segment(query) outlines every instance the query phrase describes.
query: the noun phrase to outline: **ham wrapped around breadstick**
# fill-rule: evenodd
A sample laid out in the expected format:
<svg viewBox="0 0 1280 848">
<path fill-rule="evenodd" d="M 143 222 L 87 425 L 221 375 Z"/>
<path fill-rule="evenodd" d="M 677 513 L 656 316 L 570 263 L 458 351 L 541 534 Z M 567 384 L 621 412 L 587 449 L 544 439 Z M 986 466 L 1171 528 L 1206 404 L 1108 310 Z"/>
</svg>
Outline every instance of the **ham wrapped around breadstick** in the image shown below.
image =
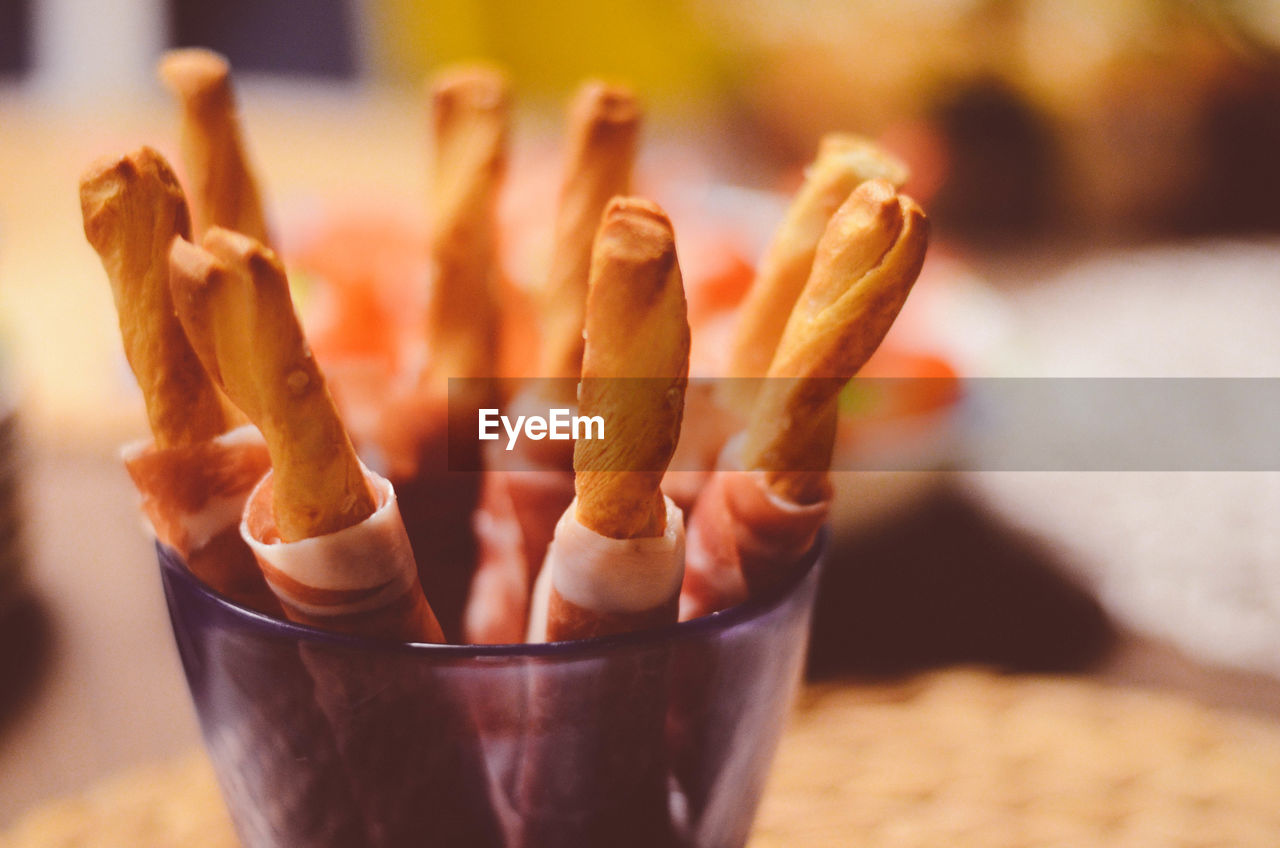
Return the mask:
<svg viewBox="0 0 1280 848">
<path fill-rule="evenodd" d="M 476 542 L 471 522 L 480 495 L 481 459 L 475 426 L 479 408 L 493 405 L 501 320 L 497 242 L 496 204 L 506 165 L 510 115 L 509 84 L 500 72 L 482 65 L 449 69 L 433 79 L 430 86 L 430 127 L 433 153 L 430 184 L 431 230 L 428 241 L 431 275 L 423 327 L 428 349 L 425 363 L 412 364 L 385 398 L 372 432 L 356 434 L 361 451 L 378 456 L 397 491 L 424 587 L 449 640 L 460 639 L 465 601 L 475 568 Z"/>
<path fill-rule="evenodd" d="M 194 348 L 221 386 L 263 430 L 274 468 L 258 485 L 247 506 L 241 529 L 290 619 L 344 633 L 399 641 L 442 642 L 444 637 L 419 584 L 416 567 L 391 484 L 359 463 L 296 319 L 283 269 L 270 249 L 245 236 L 214 227 L 198 246 L 176 241 L 170 255 L 175 303 Z M 457 816 L 455 811 L 482 803 L 488 787 L 467 708 L 447 692 L 400 685 L 394 671 L 407 668 L 392 652 L 334 649 L 320 642 L 301 645 L 301 662 L 312 682 L 315 702 L 332 727 L 341 771 L 363 816 L 364 833 L 354 842 L 333 841 L 331 845 L 401 846 L 426 843 L 487 846 L 500 844 L 489 816 Z"/>
<path fill-rule="evenodd" d="M 660 492 L 660 484 L 679 435 L 688 370 L 689 336 L 685 300 L 671 226 L 661 209 L 644 200 L 620 198 L 610 202 L 595 240 L 586 315 L 586 338 L 580 394 L 581 413 L 604 418 L 604 439 L 579 439 L 575 445 L 576 498 L 558 524 L 540 579 L 546 612 L 533 620 L 531 637 L 556 641 L 606 636 L 674 623 L 683 563 L 683 525 L 681 511 Z M 667 653 L 659 648 L 614 654 L 584 685 L 566 688 L 535 673 L 531 681 L 531 740 L 524 754 L 517 801 L 525 845 L 663 845 L 672 843 L 663 739 L 666 710 Z M 572 735 L 557 729 L 574 726 Z"/>
<path fill-rule="evenodd" d="M 171 548 L 198 579 L 232 601 L 263 613 L 280 614 L 280 605 L 240 533 L 241 515 L 250 492 L 270 467 L 263 436 L 227 403 L 200 363 L 176 317 L 170 292 L 168 255 L 171 242 L 191 236 L 186 202 L 169 165 L 155 152 L 145 147 L 133 154 L 94 165 L 80 181 L 86 236 L 101 256 L 112 285 L 127 357 L 142 389 L 154 438 L 125 448 L 125 464 L 143 498 L 144 509 L 160 542 Z M 312 680 L 297 656 L 240 641 L 222 647 L 234 661 L 223 685 L 246 696 L 248 707 L 236 720 L 271 729 L 272 758 L 237 747 L 228 732 L 207 735 L 211 751 L 245 777 L 225 787 L 229 797 L 256 801 L 270 796 L 259 824 L 268 832 L 290 829 L 299 848 L 358 843 L 363 826 L 350 812 L 349 791 L 326 720 L 314 704 Z M 275 770 L 270 764 L 305 758 L 333 766 L 301 778 Z M 237 674 L 239 668 L 260 670 L 266 665 L 269 675 Z M 265 841 L 265 833 L 243 833 L 248 841 Z M 261 679 L 271 679 L 269 690 L 258 687 Z"/>
<path fill-rule="evenodd" d="M 577 406 L 577 384 L 582 369 L 584 325 L 593 241 L 606 205 L 613 197 L 626 194 L 630 184 L 641 112 L 635 96 L 625 88 L 593 81 L 582 85 L 570 106 L 567 148 L 554 232 L 552 262 L 547 282 L 541 293 L 541 348 L 537 376 L 510 403 L 513 414 L 546 412 L 551 406 L 571 409 Z M 499 449 L 487 452 L 483 495 L 476 519 L 479 561 L 468 604 L 465 630 L 468 641 L 483 643 L 520 642 L 526 634 L 531 592 L 559 519 L 574 497 L 573 443 L 521 441 L 511 453 Z M 518 545 L 509 544 L 513 533 L 518 536 Z"/>
<path fill-rule="evenodd" d="M 773 591 L 806 553 L 825 518 L 830 495 L 828 476 L 835 435 L 838 393 L 877 348 L 904 303 L 923 262 L 927 240 L 927 220 L 917 204 L 883 180 L 872 180 L 857 187 L 830 220 L 818 245 L 811 274 L 794 305 L 745 432 L 727 445 L 715 475 L 696 503 L 690 524 L 687 563 L 681 598 L 681 619 L 704 615 Z"/>
<path fill-rule="evenodd" d="M 175 315 L 169 286 L 168 249 L 173 239 L 190 237 L 190 219 L 185 197 L 169 164 L 152 149 L 144 147 L 131 154 L 95 164 L 80 179 L 80 194 L 86 238 L 99 254 L 111 284 L 126 356 L 142 391 L 153 439 L 125 447 L 125 465 L 142 498 L 143 509 L 158 540 L 176 551 L 198 579 L 226 597 L 262 612 L 279 610 L 239 532 L 240 515 L 249 492 L 270 465 L 261 435 L 228 403 L 205 372 Z"/>
<path fill-rule="evenodd" d="M 290 619 L 338 631 L 406 641 L 442 641 L 442 633 L 419 584 L 416 567 L 391 485 L 360 464 L 297 321 L 283 268 L 273 253 L 252 238 L 215 227 L 206 233 L 200 246 L 175 239 L 169 255 L 174 305 L 192 346 L 215 381 L 264 433 L 273 470 L 260 481 L 247 504 L 241 531 Z"/>
<path fill-rule="evenodd" d="M 579 439 L 574 454 L 576 499 L 560 520 L 544 567 L 549 587 L 545 632 L 531 632 L 532 639 L 557 641 L 631 631 L 674 621 L 675 578 L 682 570 L 683 522 L 678 508 L 660 492 L 661 479 L 678 442 L 688 370 L 689 335 L 684 294 L 670 224 L 662 210 L 647 201 L 619 198 L 607 207 L 594 248 L 579 406 L 583 415 L 603 417 L 605 439 Z"/>
<path fill-rule="evenodd" d="M 196 237 L 200 236 L 211 227 L 217 226 L 243 233 L 267 245 L 271 244 L 262 201 L 244 145 L 227 60 L 219 54 L 203 48 L 184 48 L 167 52 L 159 64 L 158 73 L 163 82 L 179 101 L 182 112 L 180 138 L 183 159 L 192 191 Z"/>
</svg>

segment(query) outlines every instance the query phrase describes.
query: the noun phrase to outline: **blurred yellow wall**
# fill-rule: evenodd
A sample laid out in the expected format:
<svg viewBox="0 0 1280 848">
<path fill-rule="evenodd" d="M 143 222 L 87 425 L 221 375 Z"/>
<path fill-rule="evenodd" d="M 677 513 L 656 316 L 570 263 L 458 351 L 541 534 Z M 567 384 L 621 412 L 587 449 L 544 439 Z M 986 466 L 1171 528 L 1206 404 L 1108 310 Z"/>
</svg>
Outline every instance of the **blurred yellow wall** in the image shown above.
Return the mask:
<svg viewBox="0 0 1280 848">
<path fill-rule="evenodd" d="M 376 71 L 392 79 L 415 80 L 442 64 L 479 58 L 494 61 L 508 69 L 519 90 L 527 94 L 557 96 L 574 87 L 585 76 L 599 76 L 626 81 L 644 93 L 649 102 L 671 104 L 704 98 L 716 88 L 722 66 L 714 39 L 687 4 L 678 0 L 621 0 L 602 4 L 596 0 L 442 0 L 377 0 L 371 5 Z"/>
</svg>

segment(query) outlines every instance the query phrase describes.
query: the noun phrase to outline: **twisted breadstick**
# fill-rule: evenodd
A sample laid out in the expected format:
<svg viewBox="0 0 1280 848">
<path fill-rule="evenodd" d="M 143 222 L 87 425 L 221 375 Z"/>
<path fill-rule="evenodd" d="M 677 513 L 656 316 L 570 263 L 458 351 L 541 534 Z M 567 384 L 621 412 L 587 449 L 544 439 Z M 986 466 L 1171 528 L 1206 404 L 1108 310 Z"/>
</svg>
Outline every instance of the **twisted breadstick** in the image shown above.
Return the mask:
<svg viewBox="0 0 1280 848">
<path fill-rule="evenodd" d="M 174 313 L 169 284 L 168 251 L 173 239 L 190 237 L 190 219 L 184 195 L 170 166 L 155 150 L 145 147 L 126 156 L 97 163 L 80 178 L 80 195 L 86 238 L 99 254 L 111 284 L 126 356 L 143 394 L 151 431 L 158 449 L 193 444 L 213 438 L 237 423 L 200 363 Z"/>
<path fill-rule="evenodd" d="M 901 308 L 922 266 L 927 242 L 927 219 L 919 206 L 884 180 L 871 180 L 855 190 L 833 216 L 818 246 L 812 272 L 795 305 L 753 410 L 741 456 L 743 468 L 765 470 L 772 490 L 796 503 L 811 503 L 826 497 L 826 478 L 834 443 L 837 395 L 877 348 Z"/>
<path fill-rule="evenodd" d="M 267 245 L 271 244 L 260 195 L 244 147 L 227 60 L 219 54 L 200 48 L 186 48 L 167 52 L 157 68 L 160 78 L 178 99 L 182 107 L 181 145 L 194 205 L 195 233 L 198 237 L 212 227 L 217 226 L 243 233 Z"/>
<path fill-rule="evenodd" d="M 432 230 L 429 247 L 436 274 L 428 306 L 427 329 L 432 348 L 431 373 L 440 378 L 486 378 L 496 376 L 499 319 L 495 211 L 500 183 L 505 170 L 509 124 L 509 93 L 506 78 L 498 71 L 483 67 L 466 67 L 449 70 L 434 78 L 430 86 L 431 130 L 434 146 L 431 189 Z"/>
<path fill-rule="evenodd" d="M 247 236 L 216 228 L 205 234 L 201 248 L 179 239 L 172 244 L 170 262 L 175 306 L 198 357 L 225 392 L 263 432 L 271 457 L 274 477 L 273 510 L 281 539 L 288 542 L 324 535 L 354 525 L 374 513 L 375 502 L 350 441 L 297 321 L 283 268 L 273 252 Z"/>
<path fill-rule="evenodd" d="M 564 175 L 560 190 L 549 276 L 542 298 L 542 348 L 538 376 L 570 379 L 556 385 L 572 385 L 582 372 L 583 332 L 593 242 L 607 203 L 615 196 L 625 195 L 629 189 L 641 112 L 635 96 L 624 88 L 590 81 L 580 89 L 571 106 Z"/>
<path fill-rule="evenodd" d="M 870 179 L 883 179 L 899 187 L 909 176 L 905 165 L 871 141 L 860 136 L 835 133 L 823 137 L 817 157 L 806 173 L 805 181 L 787 211 L 761 261 L 757 275 L 742 304 L 730 354 L 729 376 L 735 378 L 760 378 L 767 373 L 793 305 L 810 276 L 818 244 L 833 213 L 858 185 Z M 731 384 L 730 401 L 743 413 L 748 412 L 759 385 L 755 380 L 741 380 Z"/>
<path fill-rule="evenodd" d="M 583 416 L 602 416 L 605 423 L 605 439 L 579 439 L 575 447 L 576 518 L 583 526 L 614 539 L 661 536 L 666 528 L 666 509 L 659 486 L 678 439 L 687 377 L 690 339 L 683 288 L 670 221 L 657 205 L 636 198 L 617 198 L 608 205 L 594 245 L 586 317 L 586 338 L 579 409 Z"/>
</svg>

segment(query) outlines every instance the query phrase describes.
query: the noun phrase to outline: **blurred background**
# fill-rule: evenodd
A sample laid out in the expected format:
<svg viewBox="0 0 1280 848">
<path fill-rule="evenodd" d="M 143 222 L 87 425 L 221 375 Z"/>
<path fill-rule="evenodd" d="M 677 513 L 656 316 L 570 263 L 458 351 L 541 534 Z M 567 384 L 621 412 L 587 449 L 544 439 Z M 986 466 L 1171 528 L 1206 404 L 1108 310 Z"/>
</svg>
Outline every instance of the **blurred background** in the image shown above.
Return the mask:
<svg viewBox="0 0 1280 848">
<path fill-rule="evenodd" d="M 117 99 L 156 95 L 152 60 L 166 46 L 200 44 L 223 52 L 242 76 L 307 81 L 318 86 L 416 88 L 427 71 L 444 64 L 483 56 L 509 69 L 524 103 L 534 110 L 559 103 L 587 74 L 625 79 L 645 94 L 654 114 L 733 143 L 736 156 L 717 164 L 731 177 L 764 184 L 809 160 L 821 133 L 837 126 L 879 137 L 912 159 L 919 194 L 935 194 L 932 212 L 950 228 L 976 235 L 1008 237 L 1066 227 L 1111 236 L 1277 229 L 1280 221 L 1274 198 L 1280 183 L 1272 152 L 1280 138 L 1280 13 L 1270 0 L 1078 0 L 1066 4 L 1033 0 L 910 0 L 860 3 L 814 2 L 797 9 L 773 1 L 660 0 L 656 2 L 412 2 L 408 0 L 310 0 L 306 2 L 232 0 L 214 7 L 191 0 L 127 0 L 100 16 L 74 0 L 5 0 L 0 6 L 0 69 L 13 83 L 52 99 Z"/>
<path fill-rule="evenodd" d="M 42 801 L 77 791 L 123 767 L 173 756 L 197 744 L 196 728 L 171 643 L 151 554 L 115 449 L 145 431 L 139 399 L 124 363 L 103 272 L 82 237 L 75 181 L 93 158 L 150 144 L 177 159 L 177 113 L 154 77 L 157 58 L 169 46 L 204 45 L 226 54 L 233 66 L 249 146 L 286 251 L 301 257 L 339 222 L 364 216 L 412 231 L 425 219 L 424 76 L 449 63 L 483 58 L 509 70 L 520 108 L 505 219 L 510 229 L 548 216 L 564 102 L 585 76 L 628 81 L 648 104 L 640 176 L 669 207 L 692 266 L 721 248 L 749 267 L 825 131 L 846 130 L 874 137 L 912 165 L 909 187 L 937 225 L 927 269 L 889 345 L 897 375 L 1280 378 L 1280 3 L 1275 0 L 886 0 L 789 3 L 778 0 L 451 0 L 115 0 L 0 0 L 0 317 L 5 371 L 0 492 L 0 832 Z M 906 422 L 933 471 L 841 475 L 836 557 L 819 610 L 811 674 L 821 679 L 883 679 L 962 662 L 1024 672 L 1082 674 L 1280 720 L 1280 472 L 954 472 L 969 409 L 956 403 Z M 512 276 L 536 279 L 540 254 L 514 237 Z"/>
</svg>

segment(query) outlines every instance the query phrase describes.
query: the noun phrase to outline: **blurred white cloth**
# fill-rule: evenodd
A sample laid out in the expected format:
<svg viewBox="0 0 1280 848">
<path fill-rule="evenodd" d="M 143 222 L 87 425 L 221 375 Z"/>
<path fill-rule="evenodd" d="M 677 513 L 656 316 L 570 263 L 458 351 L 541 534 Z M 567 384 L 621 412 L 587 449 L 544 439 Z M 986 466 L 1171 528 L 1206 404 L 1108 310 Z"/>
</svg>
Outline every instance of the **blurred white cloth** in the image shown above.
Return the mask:
<svg viewBox="0 0 1280 848">
<path fill-rule="evenodd" d="M 1167 640 L 1194 657 L 1280 677 L 1280 472 L 976 472 L 969 479 L 978 496 L 1014 523 L 1056 546 L 1122 625 Z M 1212 242 L 1121 252 L 1087 260 L 1041 283 L 1010 294 L 1024 337 L 1025 362 L 1019 373 L 1061 377 L 1280 377 L 1280 241 Z"/>
<path fill-rule="evenodd" d="M 54 100 L 85 102 L 101 97 L 126 98 L 156 89 L 155 64 L 166 44 L 166 4 L 160 0 L 114 0 L 108 3 L 90 3 L 83 0 L 41 0 L 33 5 L 35 84 L 43 95 Z"/>
</svg>

